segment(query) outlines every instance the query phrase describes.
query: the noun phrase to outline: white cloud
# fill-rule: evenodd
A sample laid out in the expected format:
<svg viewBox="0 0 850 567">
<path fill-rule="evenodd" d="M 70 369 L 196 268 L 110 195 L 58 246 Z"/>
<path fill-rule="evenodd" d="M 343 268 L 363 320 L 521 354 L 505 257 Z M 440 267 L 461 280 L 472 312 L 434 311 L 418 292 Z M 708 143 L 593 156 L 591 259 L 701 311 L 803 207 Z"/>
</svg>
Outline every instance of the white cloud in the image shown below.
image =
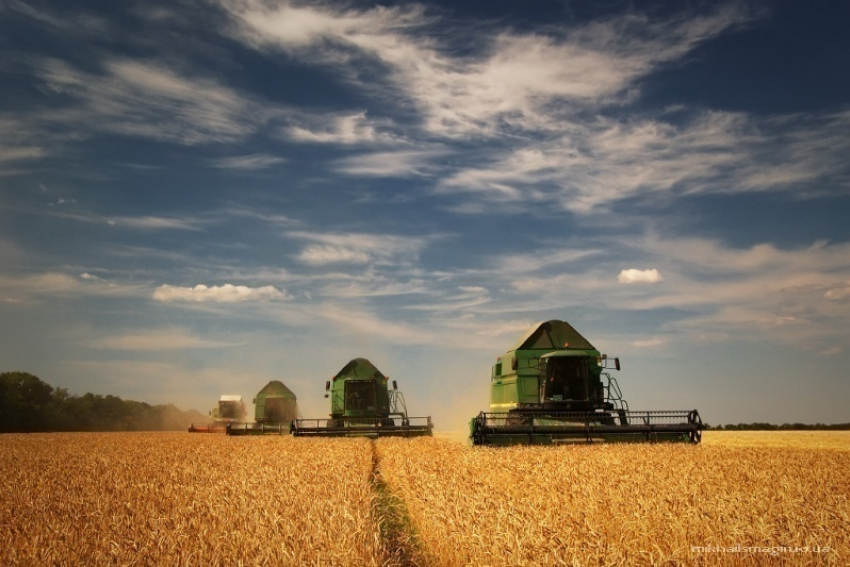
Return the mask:
<svg viewBox="0 0 850 567">
<path fill-rule="evenodd" d="M 621 284 L 644 283 L 658 283 L 664 280 L 663 278 L 657 269 L 651 269 L 640 270 L 636 269 L 625 269 L 620 272 L 618 276 L 618 280 Z"/>
<path fill-rule="evenodd" d="M 391 122 L 387 120 L 369 120 L 364 112 L 335 116 L 318 115 L 307 118 L 307 123 L 293 125 L 286 128 L 287 136 L 293 140 L 306 143 L 319 143 L 349 145 L 360 144 L 384 144 L 397 143 L 401 141 L 398 137 L 387 131 L 378 130 L 379 128 L 392 126 Z M 303 120 L 304 116 L 298 116 Z"/>
<path fill-rule="evenodd" d="M 409 177 L 421 174 L 438 158 L 447 154 L 449 150 L 441 149 L 430 149 L 428 150 L 411 150 L 369 153 L 342 159 L 335 162 L 335 169 L 340 172 L 349 175 L 371 177 Z"/>
<path fill-rule="evenodd" d="M 299 253 L 298 258 L 301 261 L 309 264 L 348 263 L 365 264 L 369 262 L 371 258 L 370 254 L 363 250 L 325 244 L 313 244 L 306 247 Z"/>
<path fill-rule="evenodd" d="M 142 216 L 140 217 L 114 217 L 107 220 L 107 223 L 114 226 L 143 230 L 190 230 L 195 231 L 200 230 L 198 219 L 149 216 Z M 100 217 L 84 217 L 78 216 L 79 220 L 100 221 Z"/>
<path fill-rule="evenodd" d="M 827 290 L 824 294 L 824 298 L 835 301 L 850 298 L 850 282 L 846 285 L 832 288 Z"/>
<path fill-rule="evenodd" d="M 656 338 L 648 339 L 635 341 L 631 343 L 631 346 L 638 348 L 649 348 L 658 347 L 667 343 L 664 339 Z"/>
<path fill-rule="evenodd" d="M 302 232 L 286 233 L 289 237 L 312 242 L 301 250 L 298 256 L 299 260 L 308 264 L 355 263 L 360 264 L 373 263 L 384 264 L 411 261 L 427 243 L 426 239 L 401 236 L 357 233 L 347 234 Z"/>
<path fill-rule="evenodd" d="M 247 155 L 235 156 L 217 159 L 211 162 L 214 167 L 225 169 L 250 170 L 254 170 L 263 169 L 284 163 L 288 160 L 280 157 L 267 154 L 251 154 Z"/>
<path fill-rule="evenodd" d="M 160 286 L 154 291 L 153 298 L 158 301 L 167 302 L 179 301 L 196 302 L 230 303 L 254 301 L 266 301 L 287 299 L 288 295 L 284 290 L 280 290 L 272 286 L 252 287 L 227 284 L 220 286 L 208 286 L 201 284 L 191 287 L 179 287 L 166 284 Z"/>
</svg>

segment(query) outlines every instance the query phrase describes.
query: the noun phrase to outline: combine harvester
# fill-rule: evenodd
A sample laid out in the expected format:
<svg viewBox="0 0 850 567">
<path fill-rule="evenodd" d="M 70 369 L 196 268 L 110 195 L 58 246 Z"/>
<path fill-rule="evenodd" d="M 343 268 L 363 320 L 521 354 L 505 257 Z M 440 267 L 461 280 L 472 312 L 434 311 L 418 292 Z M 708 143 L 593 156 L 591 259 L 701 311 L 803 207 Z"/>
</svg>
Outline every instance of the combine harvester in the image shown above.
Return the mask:
<svg viewBox="0 0 850 567">
<path fill-rule="evenodd" d="M 551 320 L 537 325 L 527 333 L 497 361 L 492 370 L 490 388 L 490 412 L 482 412 L 470 421 L 470 442 L 475 445 L 524 444 L 548 444 L 560 442 L 642 442 L 675 441 L 700 443 L 702 423 L 697 410 L 683 411 L 632 411 L 623 398 L 617 380 L 609 374 L 611 360 L 615 369 L 620 370 L 619 359 L 602 354 L 566 321 Z"/>
<path fill-rule="evenodd" d="M 280 381 L 275 380 L 268 383 L 256 396 L 253 401 L 255 405 L 255 423 L 229 423 L 226 430 L 227 435 L 258 435 L 272 433 L 278 434 L 289 433 L 291 423 L 298 416 L 297 399 L 294 393 Z"/>
<path fill-rule="evenodd" d="M 217 408 L 209 412 L 214 421 L 206 426 L 195 427 L 192 423 L 187 431 L 193 433 L 219 433 L 224 431 L 228 425 L 237 422 L 244 421 L 246 414 L 246 409 L 241 395 L 222 395 L 219 400 Z"/>
<path fill-rule="evenodd" d="M 430 417 L 408 417 L 404 398 L 393 380 L 391 390 L 388 385 L 389 377 L 385 376 L 367 359 L 358 358 L 351 361 L 326 384 L 326 398 L 331 398 L 331 413 L 328 419 L 296 419 L 292 424 L 291 431 L 294 436 L 327 437 L 358 436 L 397 436 L 408 437 L 432 435 L 433 427 Z"/>
</svg>

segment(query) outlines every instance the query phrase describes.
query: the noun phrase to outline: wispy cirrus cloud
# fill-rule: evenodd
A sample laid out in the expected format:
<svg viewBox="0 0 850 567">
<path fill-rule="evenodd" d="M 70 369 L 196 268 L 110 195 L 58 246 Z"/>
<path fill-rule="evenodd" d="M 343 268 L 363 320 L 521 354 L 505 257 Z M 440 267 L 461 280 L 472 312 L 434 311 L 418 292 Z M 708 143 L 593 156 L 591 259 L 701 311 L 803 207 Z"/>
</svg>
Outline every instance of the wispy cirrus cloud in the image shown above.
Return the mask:
<svg viewBox="0 0 850 567">
<path fill-rule="evenodd" d="M 372 311 L 361 307 L 350 305 L 342 305 L 335 303 L 325 303 L 314 309 L 315 314 L 327 321 L 335 323 L 337 331 L 353 336 L 362 336 L 379 338 L 383 341 L 392 344 L 433 344 L 439 340 L 429 331 L 407 322 L 383 319 Z"/>
<path fill-rule="evenodd" d="M 91 34 L 103 35 L 111 28 L 105 19 L 91 12 L 78 9 L 65 11 L 60 14 L 43 9 L 18 0 L 7 0 L 0 7 L 0 11 L 9 10 L 62 33 L 83 36 Z"/>
<path fill-rule="evenodd" d="M 395 177 L 402 178 L 426 174 L 436 160 L 450 153 L 449 149 L 442 148 L 438 149 L 422 149 L 366 153 L 335 161 L 335 169 L 339 172 L 347 175 L 369 177 Z"/>
<path fill-rule="evenodd" d="M 806 247 L 784 249 L 771 244 L 761 244 L 737 249 L 714 240 L 695 238 L 664 238 L 648 235 L 633 242 L 611 242 L 607 251 L 616 257 L 636 259 L 657 268 L 622 270 L 617 278 L 606 268 L 591 263 L 579 270 L 519 275 L 508 282 L 518 296 L 533 296 L 540 305 L 556 305 L 596 303 L 606 308 L 648 312 L 670 310 L 680 311 L 664 327 L 671 332 L 685 331 L 690 336 L 717 335 L 720 328 L 727 336 L 736 333 L 749 338 L 761 335 L 784 341 L 805 344 L 814 349 L 831 347 L 846 343 L 846 334 L 838 331 L 837 322 L 850 317 L 850 302 L 844 301 L 850 279 L 850 245 L 845 243 L 829 244 L 818 242 Z M 663 279 L 665 285 L 638 285 L 655 283 Z M 517 310 L 529 303 L 517 302 Z M 499 273 L 490 276 L 498 282 Z"/>
<path fill-rule="evenodd" d="M 831 187 L 849 189 L 850 170 L 842 156 L 850 152 L 850 141 L 843 134 L 848 124 L 847 113 L 841 113 L 818 118 L 800 115 L 766 120 L 729 112 L 700 112 L 674 123 L 660 116 L 625 121 L 599 118 L 590 123 L 574 125 L 574 131 L 569 136 L 541 140 L 502 151 L 481 165 L 466 166 L 443 178 L 438 187 L 439 191 L 466 195 L 485 205 L 505 203 L 551 203 L 578 214 L 589 214 L 623 199 L 646 197 L 672 199 L 681 195 L 755 192 L 768 190 L 795 191 L 799 194 L 818 194 L 813 184 L 829 180 Z"/>
<path fill-rule="evenodd" d="M 575 262 L 600 253 L 599 249 L 558 249 L 536 252 L 531 252 L 524 254 L 512 254 L 498 258 L 498 269 L 513 274 L 521 275 L 562 264 Z"/>
<path fill-rule="evenodd" d="M 427 243 L 427 239 L 393 235 L 357 233 L 325 233 L 295 231 L 287 233 L 288 237 L 309 242 L 296 257 L 303 263 L 317 265 L 339 263 L 368 264 L 383 264 L 407 261 L 414 259 Z"/>
<path fill-rule="evenodd" d="M 321 295 L 339 299 L 382 298 L 380 297 L 433 293 L 432 289 L 425 280 L 416 278 L 401 280 L 381 274 L 368 273 L 364 276 L 356 277 L 345 275 L 339 279 L 343 281 L 331 281 L 320 287 Z"/>
<path fill-rule="evenodd" d="M 105 220 L 109 225 L 120 227 L 142 230 L 188 230 L 193 231 L 202 230 L 200 220 L 193 218 L 166 217 L 154 216 L 143 216 L 135 217 L 123 216 L 121 217 L 112 217 Z"/>
<path fill-rule="evenodd" d="M 452 55 L 456 34 L 430 35 L 424 32 L 445 21 L 420 6 L 364 9 L 328 5 L 307 6 L 284 2 L 271 7 L 254 0 L 244 3 L 226 3 L 239 26 L 236 37 L 258 49 L 284 51 L 291 57 L 336 69 L 354 68 L 365 57 L 382 65 L 368 77 L 388 85 L 387 96 L 402 106 L 414 105 L 419 117 L 420 134 L 444 139 L 497 138 L 503 141 L 498 148 L 478 156 L 466 152 L 455 171 L 422 150 L 371 153 L 338 161 L 335 170 L 348 176 L 403 177 L 424 173 L 439 175 L 438 191 L 459 195 L 465 202 L 449 209 L 465 213 L 481 213 L 507 202 L 526 207 L 550 203 L 579 214 L 589 214 L 623 199 L 690 194 L 788 190 L 818 191 L 812 185 L 827 178 L 846 188 L 848 175 L 845 156 L 850 149 L 845 133 L 849 114 L 757 118 L 741 113 L 690 109 L 683 105 L 669 115 L 664 111 L 627 114 L 639 95 L 641 81 L 660 68 L 681 63 L 696 46 L 752 22 L 758 14 L 732 2 L 686 18 L 658 19 L 635 13 L 578 24 L 556 32 L 525 34 L 493 26 L 479 26 L 462 56 Z M 374 130 L 360 126 L 357 114 L 324 131 L 296 130 L 304 141 L 374 142 Z M 353 77 L 348 82 L 366 89 L 368 83 Z"/>
<path fill-rule="evenodd" d="M 503 130 L 547 130 L 560 122 L 552 117 L 563 109 L 551 103 L 593 104 L 622 98 L 635 81 L 661 64 L 680 58 L 700 42 L 748 21 L 751 15 L 731 4 L 712 13 L 686 20 L 656 21 L 635 14 L 569 29 L 560 34 L 523 34 L 498 30 L 484 31 L 476 53 L 455 58 L 433 36 L 417 33 L 441 20 L 417 6 L 357 10 L 344 7 L 297 5 L 288 1 L 270 6 L 254 0 L 240 3 L 225 2 L 240 25 L 236 37 L 261 49 L 281 49 L 293 56 L 314 62 L 343 68 L 356 59 L 352 52 L 376 59 L 388 70 L 386 78 L 393 88 L 419 109 L 427 132 L 447 137 L 492 136 Z"/>
<path fill-rule="evenodd" d="M 269 115 L 263 107 L 244 94 L 223 85 L 216 80 L 169 67 L 161 62 L 114 58 L 108 58 L 101 62 L 101 72 L 85 71 L 58 59 L 43 60 L 35 64 L 36 73 L 57 96 L 57 100 L 71 101 L 35 115 L 40 123 L 75 128 L 82 134 L 93 130 L 189 145 L 238 141 L 253 132 Z"/>
<path fill-rule="evenodd" d="M 133 333 L 110 336 L 92 340 L 88 344 L 89 348 L 126 351 L 157 351 L 220 348 L 239 346 L 240 343 L 232 343 L 221 341 L 201 338 L 185 329 L 179 328 L 173 328 L 139 333 Z"/>
<path fill-rule="evenodd" d="M 245 170 L 255 170 L 264 169 L 285 163 L 287 160 L 281 157 L 263 153 L 255 154 L 225 157 L 210 161 L 213 167 L 224 169 Z"/>
<path fill-rule="evenodd" d="M 408 307 L 412 310 L 440 313 L 459 313 L 470 308 L 475 308 L 490 303 L 492 300 L 489 290 L 485 287 L 477 285 L 460 285 L 453 289 L 447 289 L 440 293 L 438 301 L 426 304 L 419 304 Z"/>
<path fill-rule="evenodd" d="M 35 300 L 46 298 L 56 298 L 110 296 L 140 296 L 144 293 L 142 284 L 116 282 L 93 276 L 87 272 L 76 275 L 55 271 L 26 275 L 0 276 L 0 299 L 8 304 L 25 303 Z"/>
<path fill-rule="evenodd" d="M 47 204 L 51 210 L 48 214 L 53 217 L 86 223 L 99 224 L 105 224 L 113 227 L 144 231 L 172 230 L 199 231 L 211 220 L 195 216 L 163 216 L 153 215 L 131 216 L 105 216 L 82 209 L 76 205 L 76 200 L 72 198 L 59 198 Z"/>
<path fill-rule="evenodd" d="M 0 115 L 0 176 L 21 174 L 27 170 L 30 164 L 44 157 L 49 153 L 38 133 L 32 131 L 26 121 L 15 117 Z"/>
</svg>

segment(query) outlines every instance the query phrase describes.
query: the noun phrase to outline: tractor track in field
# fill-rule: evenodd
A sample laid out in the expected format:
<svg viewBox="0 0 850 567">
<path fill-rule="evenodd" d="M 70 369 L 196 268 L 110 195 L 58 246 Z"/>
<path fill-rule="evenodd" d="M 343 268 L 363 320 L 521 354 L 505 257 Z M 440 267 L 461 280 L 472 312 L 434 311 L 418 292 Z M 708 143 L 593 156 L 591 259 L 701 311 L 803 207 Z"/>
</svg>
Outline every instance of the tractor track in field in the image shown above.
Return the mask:
<svg viewBox="0 0 850 567">
<path fill-rule="evenodd" d="M 384 547 L 383 565 L 389 567 L 425 567 L 435 564 L 429 560 L 417 535 L 404 502 L 392 492 L 381 473 L 380 462 L 376 447 L 376 441 L 372 440 L 371 445 L 372 466 L 371 475 L 371 482 L 376 495 L 375 507 L 373 512 L 374 520 L 378 525 Z"/>
</svg>

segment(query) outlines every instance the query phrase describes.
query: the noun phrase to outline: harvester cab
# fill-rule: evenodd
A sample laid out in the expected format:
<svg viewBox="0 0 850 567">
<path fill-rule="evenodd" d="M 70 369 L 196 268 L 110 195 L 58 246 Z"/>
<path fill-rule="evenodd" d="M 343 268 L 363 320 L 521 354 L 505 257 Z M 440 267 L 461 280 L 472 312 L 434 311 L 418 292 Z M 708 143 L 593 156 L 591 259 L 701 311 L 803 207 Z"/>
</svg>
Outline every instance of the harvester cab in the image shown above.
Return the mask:
<svg viewBox="0 0 850 567">
<path fill-rule="evenodd" d="M 222 395 L 218 403 L 217 413 L 213 416 L 215 420 L 224 424 L 242 421 L 246 418 L 246 408 L 241 395 Z"/>
<path fill-rule="evenodd" d="M 430 417 L 409 417 L 403 395 L 398 389 L 396 381 L 392 380 L 392 388 L 389 387 L 389 378 L 383 374 L 367 359 L 357 358 L 349 362 L 330 380 L 325 383 L 325 398 L 330 398 L 331 413 L 328 419 L 296 419 L 292 424 L 292 433 L 296 436 L 352 436 L 356 435 L 379 436 L 413 436 L 432 435 L 433 427 Z"/>
<path fill-rule="evenodd" d="M 621 369 L 620 360 L 602 354 L 566 321 L 552 320 L 536 325 L 497 361 L 491 373 L 490 411 L 481 413 L 470 421 L 470 439 L 473 444 L 539 444 L 574 441 L 687 441 L 698 443 L 701 437 L 701 421 L 697 411 L 631 411 L 623 397 L 617 380 L 609 371 Z"/>
</svg>

